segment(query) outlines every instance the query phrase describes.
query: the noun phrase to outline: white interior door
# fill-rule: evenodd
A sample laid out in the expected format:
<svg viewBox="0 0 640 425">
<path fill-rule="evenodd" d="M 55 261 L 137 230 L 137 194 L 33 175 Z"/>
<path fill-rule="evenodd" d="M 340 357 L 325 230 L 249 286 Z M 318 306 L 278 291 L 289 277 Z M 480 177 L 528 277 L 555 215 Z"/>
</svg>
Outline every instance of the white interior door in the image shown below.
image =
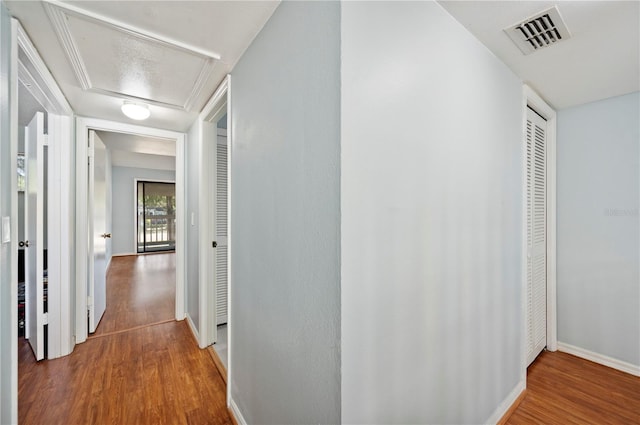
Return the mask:
<svg viewBox="0 0 640 425">
<path fill-rule="evenodd" d="M 531 364 L 546 345 L 546 311 L 547 269 L 546 258 L 547 232 L 546 171 L 547 125 L 546 121 L 534 111 L 528 108 L 527 113 L 526 143 L 527 151 L 527 365 Z"/>
<path fill-rule="evenodd" d="M 106 238 L 111 237 L 106 231 L 107 222 L 106 217 L 107 206 L 106 202 L 107 198 L 106 181 L 106 148 L 94 131 L 90 129 L 89 134 L 89 180 L 88 184 L 89 190 L 88 198 L 89 202 L 89 233 L 90 237 L 89 246 L 89 269 L 88 290 L 89 332 L 94 333 L 106 309 Z"/>
<path fill-rule="evenodd" d="M 227 139 L 225 131 L 218 130 L 216 149 L 216 157 L 215 204 L 214 208 L 215 214 L 215 240 L 217 244 L 215 251 L 215 273 L 214 273 L 216 285 L 216 324 L 219 325 L 227 323 L 228 309 L 228 272 L 227 268 L 228 250 L 228 200 Z"/>
<path fill-rule="evenodd" d="M 25 130 L 25 151 L 27 174 L 26 179 L 25 214 L 25 267 L 26 271 L 25 280 L 25 335 L 28 339 L 37 360 L 42 360 L 44 356 L 44 327 L 45 323 L 44 306 L 44 200 L 44 147 L 45 143 L 44 126 L 44 115 L 41 111 L 37 113 Z"/>
</svg>

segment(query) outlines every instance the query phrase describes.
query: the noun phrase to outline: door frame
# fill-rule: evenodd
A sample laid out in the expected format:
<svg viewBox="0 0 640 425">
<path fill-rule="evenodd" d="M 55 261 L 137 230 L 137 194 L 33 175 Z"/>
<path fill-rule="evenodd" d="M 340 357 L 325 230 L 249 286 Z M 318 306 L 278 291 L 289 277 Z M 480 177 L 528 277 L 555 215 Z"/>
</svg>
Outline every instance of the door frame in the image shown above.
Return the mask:
<svg viewBox="0 0 640 425">
<path fill-rule="evenodd" d="M 73 164 L 73 154 L 74 113 L 70 105 L 22 26 L 17 19 L 12 18 L 11 102 L 12 116 L 12 129 L 11 143 L 17 147 L 18 139 L 18 84 L 22 83 L 47 113 L 48 130 L 47 141 L 49 163 L 48 176 L 50 182 L 60 182 L 48 185 L 48 196 L 47 219 L 49 223 L 48 230 L 48 336 L 47 340 L 48 360 L 71 354 L 74 345 L 73 334 L 72 300 L 73 252 L 73 190 L 74 172 L 73 168 L 61 164 Z M 14 191 L 16 210 L 12 215 L 15 222 L 17 236 L 17 187 Z M 17 245 L 12 250 L 17 257 Z M 17 275 L 14 281 L 17 288 Z"/>
<path fill-rule="evenodd" d="M 213 207 L 215 199 L 211 194 L 215 187 L 215 183 L 211 177 L 215 172 L 215 167 L 207 166 L 216 150 L 215 145 L 217 141 L 204 140 L 204 126 L 211 122 L 213 118 L 219 115 L 221 109 L 226 108 L 227 122 L 231 122 L 230 107 L 230 84 L 231 78 L 228 74 L 203 108 L 198 118 L 199 134 L 201 151 L 198 175 L 200 183 L 199 192 L 200 205 L 199 224 L 200 233 L 199 244 L 199 290 L 200 296 L 199 303 L 200 329 L 198 335 L 198 343 L 200 348 L 205 348 L 217 341 L 216 307 L 216 296 L 212 241 L 215 236 L 215 216 Z M 231 315 L 230 305 L 231 295 L 231 268 L 231 236 L 229 232 L 228 240 L 228 286 L 227 351 L 230 345 Z M 228 227 L 232 222 L 230 218 L 231 179 L 229 174 L 228 179 Z M 227 146 L 231 146 L 231 130 L 227 128 Z M 231 149 L 228 149 L 228 172 L 230 175 L 230 167 Z M 230 377 L 231 364 L 228 360 L 227 373 Z"/>
<path fill-rule="evenodd" d="M 546 342 L 548 351 L 557 351 L 557 309 L 556 286 L 556 211 L 556 111 L 539 95 L 529 86 L 525 84 L 523 88 L 523 101 L 522 106 L 523 122 L 521 142 L 522 143 L 523 177 L 522 186 L 523 190 L 522 201 L 523 210 L 522 273 L 522 302 L 523 324 L 522 353 L 523 377 L 526 381 L 527 361 L 526 357 L 527 335 L 527 248 L 527 193 L 526 189 L 527 175 L 526 160 L 527 162 L 526 137 L 527 107 L 531 107 L 547 121 L 546 174 L 547 178 L 546 189 L 547 204 L 546 213 L 546 253 L 547 257 L 546 286 Z"/>
<path fill-rule="evenodd" d="M 199 307 L 200 321 L 200 331 L 198 335 L 198 347 L 205 348 L 217 341 L 217 329 L 215 309 L 216 305 L 215 272 L 212 257 L 213 253 L 211 245 L 215 230 L 214 196 L 210 196 L 215 187 L 215 182 L 211 177 L 211 172 L 215 177 L 215 169 L 210 170 L 208 166 L 216 151 L 217 133 L 213 144 L 210 140 L 204 140 L 204 126 L 210 123 L 214 117 L 218 116 L 223 108 L 227 111 L 227 121 L 230 121 L 229 97 L 230 93 L 231 76 L 227 75 L 211 97 L 198 116 L 198 121 L 201 152 L 198 170 L 198 178 L 201 183 L 199 189 L 200 207 L 198 224 L 200 229 L 199 253 L 200 275 L 199 287 L 200 293 Z M 231 297 L 231 275 L 229 274 L 227 291 L 227 338 L 230 339 L 231 319 L 230 301 Z M 230 235 L 227 239 L 227 268 L 231 263 L 231 240 Z M 229 172 L 231 153 L 228 149 L 227 154 L 227 172 Z M 231 132 L 227 128 L 227 146 L 231 146 Z M 230 227 L 230 206 L 227 210 L 227 222 Z M 227 177 L 228 188 L 231 187 L 231 176 Z M 231 197 L 231 191 L 227 190 L 229 200 Z M 230 345 L 227 341 L 227 351 Z"/>
<path fill-rule="evenodd" d="M 89 234 L 88 211 L 88 166 L 86 158 L 88 157 L 88 130 L 115 132 L 139 136 L 176 140 L 176 278 L 175 319 L 179 321 L 185 319 L 185 295 L 184 291 L 185 271 L 185 213 L 186 209 L 185 192 L 185 172 L 184 165 L 186 136 L 184 133 L 88 117 L 76 117 L 76 124 L 76 227 L 76 268 L 75 291 L 76 303 L 75 326 L 76 343 L 83 343 L 88 338 L 87 311 L 87 293 L 89 262 L 91 251 L 88 241 Z"/>
</svg>

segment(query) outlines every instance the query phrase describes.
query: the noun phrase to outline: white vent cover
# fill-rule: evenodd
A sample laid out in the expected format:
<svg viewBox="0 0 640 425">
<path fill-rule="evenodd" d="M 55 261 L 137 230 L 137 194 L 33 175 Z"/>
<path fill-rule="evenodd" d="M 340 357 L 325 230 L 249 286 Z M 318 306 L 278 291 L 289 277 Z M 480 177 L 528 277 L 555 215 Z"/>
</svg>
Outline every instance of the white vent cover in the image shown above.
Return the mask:
<svg viewBox="0 0 640 425">
<path fill-rule="evenodd" d="M 534 52 L 551 46 L 571 37 L 570 33 L 559 12 L 557 5 L 530 17 L 504 30 L 524 54 L 527 55 Z"/>
</svg>

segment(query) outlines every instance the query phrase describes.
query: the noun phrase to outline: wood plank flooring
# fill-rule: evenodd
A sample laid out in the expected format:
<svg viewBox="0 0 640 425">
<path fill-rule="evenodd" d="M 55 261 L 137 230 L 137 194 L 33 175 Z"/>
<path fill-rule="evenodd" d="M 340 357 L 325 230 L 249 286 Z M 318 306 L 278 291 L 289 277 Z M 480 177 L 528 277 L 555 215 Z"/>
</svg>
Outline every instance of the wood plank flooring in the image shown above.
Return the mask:
<svg viewBox="0 0 640 425">
<path fill-rule="evenodd" d="M 175 253 L 164 253 L 162 254 L 118 257 L 113 257 L 107 276 L 107 309 L 93 336 L 100 336 L 158 322 L 173 320 L 175 316 Z"/>
<path fill-rule="evenodd" d="M 561 352 L 543 352 L 529 368 L 528 372 L 526 396 L 506 423 L 512 425 L 551 424 L 595 424 L 599 425 L 614 424 L 627 425 L 640 424 L 640 378 Z"/>
<path fill-rule="evenodd" d="M 19 341 L 19 423 L 27 425 L 120 424 L 232 424 L 226 406 L 226 388 L 207 350 L 200 350 L 185 321 L 144 326 L 142 317 L 151 322 L 157 321 L 158 317 L 148 312 L 138 316 L 132 311 L 129 316 L 140 320 L 136 329 L 114 333 L 105 333 L 76 346 L 72 355 L 58 359 L 36 362 L 27 341 L 23 339 Z M 147 277 L 142 269 L 148 266 L 152 271 L 163 269 L 156 262 L 172 264 L 171 255 L 141 256 L 142 262 L 133 261 L 130 280 L 123 262 L 117 261 L 119 272 L 108 274 L 108 289 L 116 276 L 130 281 L 133 293 L 144 290 L 136 284 L 148 280 L 173 280 L 171 272 L 153 272 Z M 129 303 L 151 311 L 156 303 L 166 306 L 170 303 L 160 296 L 132 295 L 136 302 Z M 100 326 L 113 331 L 128 325 L 115 315 L 105 315 Z"/>
<path fill-rule="evenodd" d="M 135 257 L 115 257 L 107 278 L 108 308 L 95 336 L 77 346 L 71 356 L 36 363 L 28 343 L 22 338 L 19 343 L 19 423 L 28 425 L 121 424 L 232 424 L 225 402 L 226 387 L 208 351 L 199 349 L 185 321 L 158 323 L 174 317 L 175 256 L 170 254 Z M 552 424 L 609 424 L 640 425 L 640 378 L 563 353 L 543 352 L 528 370 L 528 387 L 525 397 L 506 423 L 511 425 Z"/>
</svg>

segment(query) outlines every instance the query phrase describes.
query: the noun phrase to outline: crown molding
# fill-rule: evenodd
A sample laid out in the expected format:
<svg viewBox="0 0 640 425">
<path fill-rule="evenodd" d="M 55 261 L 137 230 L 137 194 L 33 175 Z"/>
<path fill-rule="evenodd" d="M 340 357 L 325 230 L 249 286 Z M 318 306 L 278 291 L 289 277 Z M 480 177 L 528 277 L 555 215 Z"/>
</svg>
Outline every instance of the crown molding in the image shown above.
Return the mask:
<svg viewBox="0 0 640 425">
<path fill-rule="evenodd" d="M 142 101 L 158 106 L 191 112 L 201 96 L 206 84 L 214 70 L 216 61 L 220 60 L 219 54 L 186 44 L 142 29 L 102 15 L 98 14 L 55 0 L 44 0 L 43 5 L 73 69 L 79 84 L 83 90 L 119 98 Z M 149 98 L 138 97 L 93 86 L 80 50 L 75 41 L 68 22 L 70 16 L 82 19 L 141 40 L 188 53 L 204 61 L 203 65 L 184 104 L 176 104 L 159 101 Z"/>
</svg>

